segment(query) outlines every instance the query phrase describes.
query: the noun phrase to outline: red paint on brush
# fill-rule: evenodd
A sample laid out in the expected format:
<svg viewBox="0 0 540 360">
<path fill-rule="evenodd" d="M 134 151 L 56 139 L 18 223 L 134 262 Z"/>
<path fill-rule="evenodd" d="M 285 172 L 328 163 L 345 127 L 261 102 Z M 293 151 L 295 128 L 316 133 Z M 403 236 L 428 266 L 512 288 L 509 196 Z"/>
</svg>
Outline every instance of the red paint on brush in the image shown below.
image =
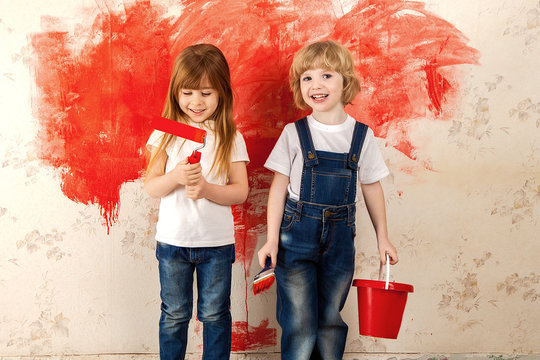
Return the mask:
<svg viewBox="0 0 540 360">
<path fill-rule="evenodd" d="M 251 326 L 245 321 L 240 321 L 234 322 L 232 330 L 233 334 L 231 346 L 231 351 L 241 351 L 256 350 L 262 348 L 262 347 L 275 346 L 277 342 L 276 343 L 277 334 L 276 329 L 268 327 L 269 323 L 268 319 L 261 321 L 260 325 L 256 327 Z"/>
</svg>

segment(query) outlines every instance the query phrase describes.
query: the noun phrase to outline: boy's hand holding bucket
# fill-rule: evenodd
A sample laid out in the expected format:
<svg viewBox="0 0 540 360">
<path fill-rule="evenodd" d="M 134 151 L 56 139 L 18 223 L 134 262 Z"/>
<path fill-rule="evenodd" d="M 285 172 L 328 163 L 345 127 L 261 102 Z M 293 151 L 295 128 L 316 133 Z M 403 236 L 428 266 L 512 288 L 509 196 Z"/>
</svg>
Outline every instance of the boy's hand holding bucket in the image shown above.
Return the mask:
<svg viewBox="0 0 540 360">
<path fill-rule="evenodd" d="M 413 285 L 389 282 L 390 272 L 390 263 L 388 254 L 386 254 L 386 274 L 385 281 L 381 281 L 382 273 L 382 262 L 380 268 L 378 281 L 372 280 L 363 280 L 357 279 L 353 281 L 353 286 L 357 287 L 358 299 L 359 325 L 359 331 L 360 335 L 384 338 L 396 339 L 400 329 L 403 314 L 406 303 L 408 293 L 414 291 Z"/>
</svg>

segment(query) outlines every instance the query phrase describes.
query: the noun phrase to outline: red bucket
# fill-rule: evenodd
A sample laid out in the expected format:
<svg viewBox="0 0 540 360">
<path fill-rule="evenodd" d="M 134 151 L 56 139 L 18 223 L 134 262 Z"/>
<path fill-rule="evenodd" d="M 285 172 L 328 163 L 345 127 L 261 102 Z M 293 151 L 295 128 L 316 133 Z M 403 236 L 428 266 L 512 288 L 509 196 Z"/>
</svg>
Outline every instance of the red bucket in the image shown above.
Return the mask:
<svg viewBox="0 0 540 360">
<path fill-rule="evenodd" d="M 358 301 L 359 331 L 360 335 L 382 338 L 396 339 L 399 332 L 406 303 L 408 294 L 414 290 L 413 285 L 392 282 L 388 282 L 389 274 L 389 262 L 387 258 L 387 277 L 386 281 L 365 280 L 353 280 L 353 286 L 357 287 Z"/>
</svg>

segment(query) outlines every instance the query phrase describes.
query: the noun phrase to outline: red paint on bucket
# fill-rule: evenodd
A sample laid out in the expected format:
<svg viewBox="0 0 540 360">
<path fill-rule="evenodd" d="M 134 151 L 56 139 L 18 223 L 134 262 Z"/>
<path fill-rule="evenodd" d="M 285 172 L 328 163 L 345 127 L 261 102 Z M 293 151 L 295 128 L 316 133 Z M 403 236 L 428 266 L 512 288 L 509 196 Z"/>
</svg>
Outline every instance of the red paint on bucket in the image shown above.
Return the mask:
<svg viewBox="0 0 540 360">
<path fill-rule="evenodd" d="M 400 329 L 408 293 L 414 291 L 413 286 L 408 284 L 394 283 L 388 283 L 388 289 L 385 289 L 385 282 L 372 280 L 353 280 L 353 286 L 357 287 L 358 299 L 359 331 L 360 335 L 383 338 L 396 339 Z"/>
</svg>

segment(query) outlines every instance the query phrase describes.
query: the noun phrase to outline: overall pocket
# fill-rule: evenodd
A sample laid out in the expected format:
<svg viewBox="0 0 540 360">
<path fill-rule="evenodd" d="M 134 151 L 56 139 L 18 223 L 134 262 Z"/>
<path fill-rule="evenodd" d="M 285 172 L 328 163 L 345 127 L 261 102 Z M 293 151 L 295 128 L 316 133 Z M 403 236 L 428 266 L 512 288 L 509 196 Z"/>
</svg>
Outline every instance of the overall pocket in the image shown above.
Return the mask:
<svg viewBox="0 0 540 360">
<path fill-rule="evenodd" d="M 311 197 L 311 201 L 321 204 L 342 205 L 347 202 L 351 184 L 351 169 L 318 169 L 314 168 L 312 172 Z"/>
</svg>

